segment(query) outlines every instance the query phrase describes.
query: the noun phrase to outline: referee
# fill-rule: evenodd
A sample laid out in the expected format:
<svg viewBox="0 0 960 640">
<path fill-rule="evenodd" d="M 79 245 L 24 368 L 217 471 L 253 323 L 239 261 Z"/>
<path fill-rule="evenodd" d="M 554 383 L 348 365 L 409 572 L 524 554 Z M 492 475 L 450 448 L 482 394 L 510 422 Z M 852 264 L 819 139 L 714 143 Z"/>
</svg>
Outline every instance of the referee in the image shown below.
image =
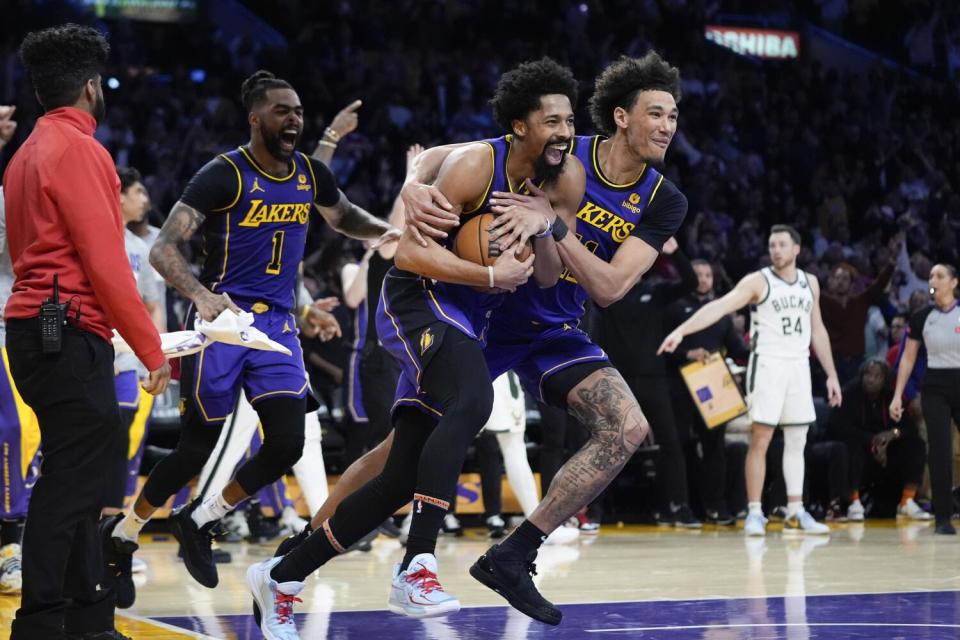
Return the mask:
<svg viewBox="0 0 960 640">
<path fill-rule="evenodd" d="M 22 602 L 12 626 L 11 640 L 102 640 L 124 638 L 113 628 L 114 594 L 104 576 L 104 559 L 97 521 L 104 502 L 107 472 L 120 452 L 121 427 L 114 385 L 111 327 L 116 327 L 151 373 L 143 388 L 155 395 L 164 392 L 171 372 L 161 350 L 159 336 L 138 293 L 125 252 L 119 202 L 119 180 L 109 153 L 92 136 L 105 111 L 100 76 L 110 49 L 105 39 L 93 29 L 69 24 L 28 34 L 19 51 L 45 113 L 4 172 L 7 232 L 15 282 L 4 313 L 10 369 L 22 397 L 38 416 L 44 457 L 40 477 L 33 490 L 24 536 Z M 68 304 L 65 326 L 54 315 L 52 329 L 60 340 L 41 339 L 40 306 L 53 295 L 55 275 L 59 281 L 59 300 Z"/>
<path fill-rule="evenodd" d="M 957 298 L 958 276 L 956 268 L 948 264 L 936 264 L 930 271 L 929 284 L 934 304 L 914 313 L 910 318 L 906 343 L 899 366 L 894 396 L 889 408 L 893 419 L 899 422 L 903 414 L 902 395 L 912 372 L 921 343 L 927 351 L 927 370 L 921 384 L 921 403 L 928 434 L 928 461 L 936 522 L 935 532 L 939 534 L 955 535 L 956 531 L 951 522 L 953 510 L 952 487 L 952 453 L 951 418 L 960 425 L 960 309 Z"/>
</svg>

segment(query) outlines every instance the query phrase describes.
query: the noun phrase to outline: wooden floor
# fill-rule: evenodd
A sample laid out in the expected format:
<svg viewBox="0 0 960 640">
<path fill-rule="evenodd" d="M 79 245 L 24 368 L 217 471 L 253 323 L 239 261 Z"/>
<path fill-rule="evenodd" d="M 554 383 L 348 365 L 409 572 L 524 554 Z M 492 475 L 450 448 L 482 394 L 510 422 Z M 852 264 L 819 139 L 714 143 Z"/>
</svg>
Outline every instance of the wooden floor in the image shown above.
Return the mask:
<svg viewBox="0 0 960 640">
<path fill-rule="evenodd" d="M 490 543 L 482 531 L 470 531 L 462 539 L 442 537 L 438 549 L 441 581 L 447 591 L 459 597 L 465 611 L 402 637 L 451 638 L 601 637 L 684 638 L 753 638 L 942 637 L 922 634 L 915 629 L 905 635 L 886 635 L 872 626 L 872 635 L 817 635 L 818 623 L 808 622 L 813 632 L 801 636 L 776 634 L 798 626 L 787 617 L 777 623 L 775 598 L 807 598 L 821 595 L 948 592 L 960 591 L 960 538 L 935 536 L 930 525 L 898 525 L 890 520 L 859 525 L 837 524 L 829 537 L 789 537 L 772 525 L 767 538 L 745 538 L 741 529 L 709 529 L 691 532 L 651 527 L 604 527 L 600 535 L 569 546 L 543 548 L 537 561 L 539 587 L 548 598 L 561 605 L 662 602 L 658 610 L 664 612 L 671 601 L 722 602 L 761 597 L 774 603 L 761 622 L 685 625 L 705 629 L 693 635 L 678 634 L 681 627 L 663 625 L 636 632 L 623 628 L 595 629 L 584 635 L 563 635 L 567 622 L 554 630 L 507 611 L 501 598 L 470 578 L 466 569 Z M 133 638 L 258 638 L 249 616 L 250 600 L 243 577 L 246 566 L 271 555 L 274 545 L 224 545 L 233 555 L 233 563 L 220 566 L 220 586 L 211 591 L 193 582 L 177 559 L 175 543 L 161 539 L 143 540 L 138 556 L 148 563 L 147 574 L 138 577 L 138 603 L 118 619 L 118 626 Z M 334 560 L 311 578 L 296 611 L 303 638 L 371 638 L 383 636 L 363 632 L 366 618 L 333 615 L 340 612 L 363 611 L 378 615 L 385 607 L 392 565 L 402 556 L 398 542 L 380 537 L 370 553 L 354 552 Z M 470 608 L 496 606 L 475 611 L 502 617 L 505 632 L 464 634 L 457 620 L 470 621 Z M 952 638 L 960 637 L 960 593 L 956 594 L 955 616 L 946 622 L 935 620 L 914 622 Z M 18 599 L 0 596 L 0 629 L 8 627 Z M 376 624 L 404 629 L 405 618 L 383 614 Z M 593 610 L 585 625 L 608 624 L 612 614 Z M 730 635 L 706 633 L 706 627 L 740 630 Z M 674 629 L 673 635 L 657 635 L 660 629 Z M 338 626 L 352 630 L 346 634 L 332 631 Z M 682 617 L 679 611 L 667 620 Z"/>
</svg>

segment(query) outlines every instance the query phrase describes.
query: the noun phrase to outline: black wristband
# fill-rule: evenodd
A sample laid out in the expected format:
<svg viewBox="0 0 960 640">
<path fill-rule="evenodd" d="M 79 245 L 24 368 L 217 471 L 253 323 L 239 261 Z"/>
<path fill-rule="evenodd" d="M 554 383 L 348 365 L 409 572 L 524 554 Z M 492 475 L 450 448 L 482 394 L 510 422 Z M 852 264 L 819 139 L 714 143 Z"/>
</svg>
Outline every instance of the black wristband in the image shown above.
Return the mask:
<svg viewBox="0 0 960 640">
<path fill-rule="evenodd" d="M 551 231 L 551 234 L 555 242 L 560 242 L 567 234 L 569 230 L 567 226 L 561 218 L 557 217 L 553 223 L 553 227 Z"/>
</svg>

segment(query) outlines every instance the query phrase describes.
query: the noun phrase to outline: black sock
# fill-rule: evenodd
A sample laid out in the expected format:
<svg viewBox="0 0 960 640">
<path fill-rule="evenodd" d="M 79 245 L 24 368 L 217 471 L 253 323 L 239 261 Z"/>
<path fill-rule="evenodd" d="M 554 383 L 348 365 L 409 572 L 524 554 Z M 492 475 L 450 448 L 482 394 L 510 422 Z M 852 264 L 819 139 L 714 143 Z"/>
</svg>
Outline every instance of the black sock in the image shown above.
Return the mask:
<svg viewBox="0 0 960 640">
<path fill-rule="evenodd" d="M 312 532 L 306 540 L 287 554 L 271 571 L 270 577 L 280 583 L 293 581 L 302 582 L 312 573 L 331 559 L 343 552 L 342 547 L 338 550 L 328 537 L 329 520 L 325 522 L 326 527 L 322 527 Z"/>
<path fill-rule="evenodd" d="M 548 535 L 534 525 L 528 520 L 524 520 L 522 523 L 500 546 L 504 548 L 518 552 L 525 557 L 532 551 L 537 551 Z"/>
<path fill-rule="evenodd" d="M 401 563 L 400 570 L 405 571 L 414 557 L 420 554 L 434 554 L 436 547 L 437 536 L 449 507 L 447 502 L 418 493 L 414 495 L 413 509 L 414 513 L 408 537 L 405 555 Z"/>
<path fill-rule="evenodd" d="M 5 546 L 11 544 L 21 544 L 24 524 L 24 520 L 4 520 L 0 522 L 0 546 Z"/>
</svg>

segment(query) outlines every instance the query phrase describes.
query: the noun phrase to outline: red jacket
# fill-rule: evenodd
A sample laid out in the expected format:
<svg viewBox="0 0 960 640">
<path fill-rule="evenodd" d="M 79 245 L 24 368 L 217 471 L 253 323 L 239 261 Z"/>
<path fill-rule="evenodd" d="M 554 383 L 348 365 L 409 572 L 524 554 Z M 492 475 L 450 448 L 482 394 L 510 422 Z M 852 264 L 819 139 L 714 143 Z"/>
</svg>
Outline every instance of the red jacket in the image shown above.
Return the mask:
<svg viewBox="0 0 960 640">
<path fill-rule="evenodd" d="M 79 326 L 109 341 L 115 326 L 149 371 L 161 367 L 164 361 L 159 336 L 140 297 L 125 250 L 122 221 L 119 204 L 119 179 L 109 152 L 92 137 L 97 124 L 91 114 L 68 106 L 50 111 L 38 120 L 33 131 L 11 160 L 3 176 L 8 243 L 16 280 L 4 313 L 6 319 L 37 318 L 41 302 L 52 295 L 53 274 L 59 274 L 60 301 L 74 300 L 69 313 L 72 320 L 79 300 Z"/>
</svg>

